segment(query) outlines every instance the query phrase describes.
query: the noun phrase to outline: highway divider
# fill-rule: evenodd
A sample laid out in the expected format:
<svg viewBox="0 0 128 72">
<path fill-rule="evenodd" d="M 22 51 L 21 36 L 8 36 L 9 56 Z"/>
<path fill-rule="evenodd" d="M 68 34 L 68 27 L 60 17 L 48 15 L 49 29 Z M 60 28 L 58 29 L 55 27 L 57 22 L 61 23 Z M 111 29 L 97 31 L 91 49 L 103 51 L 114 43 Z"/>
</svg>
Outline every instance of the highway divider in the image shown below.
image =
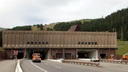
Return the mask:
<svg viewBox="0 0 128 72">
<path fill-rule="evenodd" d="M 123 64 L 128 64 L 128 60 L 124 61 L 120 61 L 108 60 L 99 60 L 102 62 L 112 63 Z"/>
<path fill-rule="evenodd" d="M 23 72 L 22 68 L 21 70 L 20 62 L 24 59 L 19 59 L 17 62 L 17 63 L 16 67 L 15 72 Z"/>
<path fill-rule="evenodd" d="M 99 62 L 97 63 L 86 62 L 82 62 L 72 61 L 67 61 L 63 60 L 62 63 L 66 63 L 77 64 L 81 65 L 94 66 L 98 66 L 96 67 L 100 66 L 100 63 Z"/>
</svg>

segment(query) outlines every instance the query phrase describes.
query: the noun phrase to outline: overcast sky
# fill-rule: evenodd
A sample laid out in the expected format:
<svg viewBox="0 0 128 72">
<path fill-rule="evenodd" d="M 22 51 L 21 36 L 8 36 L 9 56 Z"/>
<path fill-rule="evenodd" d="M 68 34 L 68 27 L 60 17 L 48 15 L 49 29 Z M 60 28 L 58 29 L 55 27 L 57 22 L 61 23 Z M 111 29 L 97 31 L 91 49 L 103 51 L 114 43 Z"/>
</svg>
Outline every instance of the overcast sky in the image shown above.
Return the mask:
<svg viewBox="0 0 128 72">
<path fill-rule="evenodd" d="M 128 7 L 128 0 L 0 0 L 0 27 L 7 28 L 11 28 L 17 26 L 31 25 L 38 24 L 48 24 L 56 22 L 62 22 L 76 20 L 84 19 L 88 19 L 101 18 L 103 14 L 103 18 L 104 17 L 111 14 L 112 13 L 122 9 Z"/>
</svg>

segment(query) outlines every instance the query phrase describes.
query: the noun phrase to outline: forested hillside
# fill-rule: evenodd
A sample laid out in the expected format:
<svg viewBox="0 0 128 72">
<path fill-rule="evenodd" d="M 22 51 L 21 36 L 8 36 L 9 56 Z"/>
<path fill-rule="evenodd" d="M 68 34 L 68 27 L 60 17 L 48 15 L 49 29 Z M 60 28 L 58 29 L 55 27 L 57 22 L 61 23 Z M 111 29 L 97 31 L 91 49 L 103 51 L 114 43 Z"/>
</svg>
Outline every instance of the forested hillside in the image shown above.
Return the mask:
<svg viewBox="0 0 128 72">
<path fill-rule="evenodd" d="M 94 19 L 89 21 L 85 21 L 81 22 L 82 21 L 67 22 L 62 22 L 58 24 L 55 25 L 53 29 L 57 31 L 66 31 L 73 25 L 80 24 L 81 26 L 81 30 L 79 31 L 90 31 L 97 32 L 95 31 L 104 32 L 106 31 L 111 32 L 115 32 L 116 30 L 117 34 L 117 38 L 120 39 L 121 37 L 121 26 L 123 30 L 123 39 L 124 41 L 128 40 L 128 8 L 125 9 L 119 10 L 118 11 L 113 13 L 110 15 L 109 15 L 104 18 Z"/>
<path fill-rule="evenodd" d="M 97 32 L 95 31 L 100 32 L 106 32 L 104 31 L 113 32 L 117 32 L 117 39 L 120 39 L 121 37 L 121 28 L 123 32 L 123 39 L 124 41 L 128 41 L 128 8 L 120 10 L 117 10 L 119 11 L 113 13 L 109 15 L 104 18 L 94 19 L 86 19 L 78 20 L 67 22 L 62 22 L 52 23 L 55 25 L 50 24 L 50 26 L 39 24 L 36 24 L 32 26 L 31 25 L 27 26 L 20 26 L 14 27 L 11 29 L 7 29 L 10 30 L 32 30 L 32 27 L 35 26 L 37 27 L 37 29 L 41 30 L 45 30 L 43 29 L 45 28 L 49 31 L 55 30 L 56 31 L 68 31 L 69 28 L 73 25 L 80 24 L 81 26 L 81 30 L 79 31 L 88 31 Z M 0 32 L 0 46 L 2 46 L 2 32 Z M 44 27 L 46 26 L 48 27 Z M 53 26 L 55 27 L 52 27 Z"/>
</svg>

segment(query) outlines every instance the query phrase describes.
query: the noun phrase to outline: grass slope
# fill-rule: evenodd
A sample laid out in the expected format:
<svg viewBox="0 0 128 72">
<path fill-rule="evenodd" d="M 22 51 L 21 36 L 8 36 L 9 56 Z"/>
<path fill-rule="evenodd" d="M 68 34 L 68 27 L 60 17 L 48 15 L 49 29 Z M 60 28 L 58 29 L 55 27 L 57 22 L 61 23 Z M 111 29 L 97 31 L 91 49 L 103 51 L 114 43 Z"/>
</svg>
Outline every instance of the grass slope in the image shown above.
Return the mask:
<svg viewBox="0 0 128 72">
<path fill-rule="evenodd" d="M 117 41 L 117 47 L 116 54 L 119 55 L 123 55 L 127 53 L 128 53 L 128 41 Z"/>
<path fill-rule="evenodd" d="M 62 22 L 58 22 L 56 23 L 52 23 L 48 25 L 46 25 L 43 27 L 45 31 L 46 30 L 48 29 L 46 28 L 52 28 L 53 30 L 54 25 L 61 23 Z M 69 21 L 70 22 L 81 21 L 83 24 L 84 20 L 85 22 L 89 22 L 93 19 L 83 19 L 79 20 Z M 66 23 L 66 22 L 65 21 L 65 23 Z"/>
<path fill-rule="evenodd" d="M 34 31 L 40 31 L 40 28 L 37 28 L 37 26 L 35 26 L 31 27 L 31 30 Z"/>
<path fill-rule="evenodd" d="M 0 51 L 4 51 L 5 50 L 1 47 L 0 46 Z"/>
<path fill-rule="evenodd" d="M 46 25 L 42 28 L 45 30 L 47 30 L 47 28 L 52 28 L 53 30 L 54 25 L 59 24 L 57 23 L 51 23 L 53 24 Z"/>
</svg>

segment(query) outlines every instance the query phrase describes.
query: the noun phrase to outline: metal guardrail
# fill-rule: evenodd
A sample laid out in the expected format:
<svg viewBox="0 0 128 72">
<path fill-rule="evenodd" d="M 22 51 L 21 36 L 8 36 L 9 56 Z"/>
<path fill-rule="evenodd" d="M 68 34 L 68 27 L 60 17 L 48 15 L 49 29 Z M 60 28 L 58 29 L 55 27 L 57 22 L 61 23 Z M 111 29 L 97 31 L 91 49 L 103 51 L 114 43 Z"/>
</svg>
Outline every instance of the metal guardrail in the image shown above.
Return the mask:
<svg viewBox="0 0 128 72">
<path fill-rule="evenodd" d="M 74 64 L 85 65 L 89 66 L 89 65 L 93 66 L 97 66 L 97 68 L 100 64 L 101 63 L 96 63 L 86 62 L 82 62 L 70 61 L 64 61 L 63 59 L 62 63 L 69 63 Z"/>
<path fill-rule="evenodd" d="M 114 63 L 121 64 L 128 64 L 128 61 L 118 61 L 106 60 L 99 60 L 102 62 Z"/>
</svg>

